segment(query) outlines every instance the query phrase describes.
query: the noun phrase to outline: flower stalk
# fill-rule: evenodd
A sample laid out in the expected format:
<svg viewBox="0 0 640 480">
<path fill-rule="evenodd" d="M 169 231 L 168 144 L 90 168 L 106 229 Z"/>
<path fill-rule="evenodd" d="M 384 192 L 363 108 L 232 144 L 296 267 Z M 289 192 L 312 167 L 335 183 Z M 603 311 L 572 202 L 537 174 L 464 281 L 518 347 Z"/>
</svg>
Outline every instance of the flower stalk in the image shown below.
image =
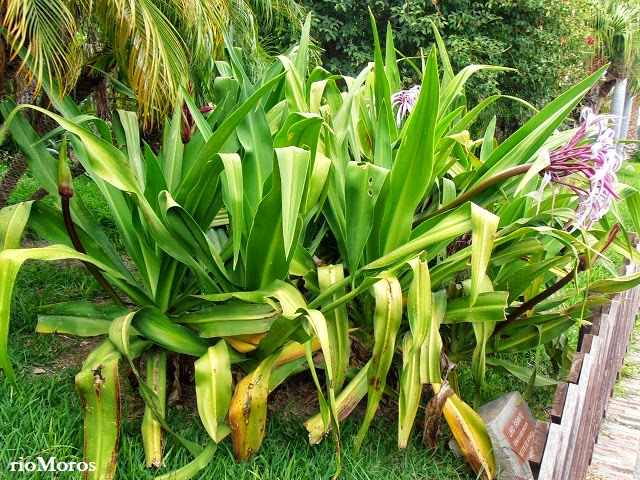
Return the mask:
<svg viewBox="0 0 640 480">
<path fill-rule="evenodd" d="M 71 172 L 67 164 L 66 145 L 66 136 L 62 143 L 58 167 L 58 191 L 60 195 L 62 211 L 65 226 L 71 241 L 76 251 L 83 254 L 87 253 L 78 235 L 71 215 L 70 204 L 70 200 L 74 194 Z M 98 269 L 92 264 L 88 262 L 83 262 L 85 266 L 115 303 L 120 306 L 125 307 L 125 304 L 117 293 Z"/>
</svg>

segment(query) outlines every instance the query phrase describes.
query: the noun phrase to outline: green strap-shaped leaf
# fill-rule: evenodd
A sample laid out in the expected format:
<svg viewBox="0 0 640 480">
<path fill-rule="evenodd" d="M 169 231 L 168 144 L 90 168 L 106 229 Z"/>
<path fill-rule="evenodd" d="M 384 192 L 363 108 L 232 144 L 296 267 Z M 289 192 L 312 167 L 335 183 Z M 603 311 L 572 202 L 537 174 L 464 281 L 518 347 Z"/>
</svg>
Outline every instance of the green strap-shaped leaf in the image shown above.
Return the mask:
<svg viewBox="0 0 640 480">
<path fill-rule="evenodd" d="M 560 265 L 565 265 L 572 260 L 570 255 L 556 256 L 537 262 L 535 257 L 544 255 L 544 252 L 537 254 L 531 259 L 531 263 L 516 271 L 515 273 L 496 284 L 496 288 L 502 290 L 508 290 L 510 303 L 516 300 L 535 280 L 548 273 L 551 269 Z"/>
<path fill-rule="evenodd" d="M 158 412 L 164 419 L 166 413 L 167 373 L 167 353 L 165 349 L 154 347 L 147 351 L 146 360 L 146 384 L 155 394 L 159 399 Z M 145 458 L 146 467 L 158 467 L 162 465 L 164 440 L 161 424 L 155 420 L 152 410 L 147 405 L 145 408 L 141 428 Z"/>
<path fill-rule="evenodd" d="M 181 240 L 181 244 L 184 252 L 193 255 L 211 271 L 214 273 L 218 281 L 228 283 L 225 266 L 216 250 L 212 246 L 211 242 L 192 217 L 178 204 L 173 200 L 168 191 L 163 191 L 159 197 L 160 207 L 165 216 L 167 224 L 171 232 L 176 238 Z"/>
<path fill-rule="evenodd" d="M 332 348 L 332 356 L 330 360 L 334 377 L 334 387 L 336 392 L 340 392 L 345 381 L 350 357 L 349 324 L 346 303 L 336 308 L 325 314 L 329 339 L 329 343 Z M 344 279 L 344 272 L 341 264 L 318 267 L 318 283 L 321 292 L 325 291 L 331 286 Z M 345 292 L 344 288 L 336 292 L 331 299 L 327 299 L 326 304 L 341 297 Z"/>
<path fill-rule="evenodd" d="M 62 333 L 85 337 L 103 335 L 108 333 L 111 321 L 104 319 L 96 319 L 88 317 L 82 317 L 67 315 L 43 315 L 39 317 L 35 332 L 42 333 Z"/>
<path fill-rule="evenodd" d="M 279 354 L 273 354 L 261 362 L 255 370 L 247 375 L 237 384 L 231 402 L 227 421 L 231 430 L 231 437 L 233 445 L 234 455 L 237 461 L 242 461 L 259 450 L 266 431 L 267 399 L 269 392 L 269 377 Z"/>
<path fill-rule="evenodd" d="M 118 272 L 88 256 L 79 253 L 65 246 L 59 245 L 54 245 L 43 248 L 25 249 L 12 249 L 0 251 L 0 366 L 4 371 L 9 381 L 16 387 L 15 376 L 7 352 L 7 347 L 10 317 L 10 311 L 11 299 L 15 282 L 19 269 L 26 260 L 31 259 L 47 261 L 74 259 L 91 263 L 115 278 L 123 278 Z"/>
<path fill-rule="evenodd" d="M 217 445 L 214 441 L 209 441 L 201 453 L 197 455 L 193 461 L 181 468 L 163 475 L 158 476 L 153 480 L 187 480 L 193 478 L 196 474 L 207 466 L 212 460 L 217 449 Z"/>
<path fill-rule="evenodd" d="M 443 67 L 443 71 L 442 88 L 447 88 L 453 79 L 454 78 L 454 74 L 445 44 L 434 22 L 429 18 L 435 38 L 438 51 Z"/>
<path fill-rule="evenodd" d="M 631 289 L 640 284 L 640 273 L 635 273 L 633 274 L 625 275 L 620 277 L 609 279 L 598 280 L 593 282 L 589 285 L 590 290 L 610 294 L 617 293 Z"/>
<path fill-rule="evenodd" d="M 248 302 L 255 303 L 267 303 L 277 310 L 281 309 L 283 315 L 290 318 L 297 317 L 299 308 L 306 307 L 306 302 L 299 290 L 292 285 L 283 281 L 276 280 L 262 289 L 254 291 L 225 293 L 220 294 L 202 295 L 195 296 L 198 298 L 213 302 L 220 302 L 235 298 Z M 270 298 L 274 298 L 278 301 L 278 305 L 275 305 Z"/>
<path fill-rule="evenodd" d="M 182 115 L 182 105 L 177 101 L 173 116 L 170 125 L 166 124 L 163 130 L 163 144 L 162 146 L 163 160 L 162 166 L 168 189 L 172 194 L 176 194 L 177 187 L 180 183 L 182 178 L 183 158 L 185 148 L 181 137 Z"/>
<path fill-rule="evenodd" d="M 493 248 L 494 239 L 498 228 L 499 217 L 490 212 L 481 208 L 474 204 L 471 204 L 472 236 L 471 273 L 471 305 L 473 305 L 482 289 L 482 285 Z"/>
<path fill-rule="evenodd" d="M 471 364 L 472 377 L 474 382 L 474 409 L 478 409 L 480 405 L 482 390 L 486 373 L 486 346 L 495 329 L 497 322 L 504 319 L 500 318 L 494 321 L 482 321 L 472 322 L 475 339 L 475 344 L 472 355 Z M 485 275 L 477 284 L 478 293 L 488 293 L 493 291 L 493 286 L 490 279 Z M 473 291 L 474 285 L 472 279 L 471 284 L 471 291 Z M 462 285 L 466 287 L 470 283 L 467 281 Z"/>
<path fill-rule="evenodd" d="M 442 381 L 441 364 L 440 360 L 443 346 L 442 338 L 440 334 L 440 326 L 444 319 L 447 307 L 447 296 L 445 290 L 440 290 L 432 294 L 432 316 L 430 320 L 427 324 L 428 330 L 427 329 L 426 341 L 422 343 L 420 354 L 420 375 L 421 383 L 426 384 L 437 384 Z"/>
<path fill-rule="evenodd" d="M 486 353 L 513 353 L 530 350 L 547 343 L 556 338 L 568 329 L 576 324 L 576 321 L 568 315 L 559 315 L 554 319 L 541 325 L 529 325 L 522 328 L 512 335 L 503 338 L 502 335 L 494 335 L 491 342 L 487 343 Z"/>
<path fill-rule="evenodd" d="M 385 168 L 379 167 L 370 163 L 363 163 L 349 162 L 346 170 L 345 189 L 345 218 L 347 227 L 346 232 L 346 243 L 348 258 L 349 271 L 353 273 L 357 270 L 374 223 L 374 211 L 379 195 L 389 171 Z"/>
<path fill-rule="evenodd" d="M 32 202 L 23 202 L 0 209 L 0 252 L 4 250 L 20 248 L 21 237 L 30 215 Z"/>
<path fill-rule="evenodd" d="M 183 206 L 186 211 L 190 213 L 197 222 L 201 229 L 205 232 L 211 225 L 213 220 L 220 211 L 223 204 L 222 193 L 219 178 L 225 166 L 215 154 L 212 160 L 206 163 L 200 172 L 200 177 L 194 184 L 192 189 L 184 194 L 181 201 L 179 196 L 174 197 L 178 203 Z"/>
<path fill-rule="evenodd" d="M 434 154 L 435 140 L 434 136 L 439 102 L 439 83 L 435 50 L 432 50 L 428 58 L 426 73 L 418 100 L 404 128 L 405 132 L 390 174 L 390 189 L 386 201 L 386 208 L 379 227 L 373 230 L 379 239 L 380 254 L 386 254 L 405 243 L 409 237 L 411 231 L 414 212 L 431 183 L 434 170 Z"/>
<path fill-rule="evenodd" d="M 231 368 L 228 347 L 225 341 L 221 340 L 214 346 L 210 347 L 204 355 L 195 361 L 195 377 L 197 405 L 200 418 L 206 430 L 214 441 L 218 443 L 231 432 L 225 421 L 231 401 L 232 387 L 232 381 Z"/>
<path fill-rule="evenodd" d="M 284 241 L 285 257 L 289 257 L 290 251 L 293 245 L 300 214 L 306 195 L 307 176 L 310 162 L 310 152 L 296 147 L 275 148 L 281 182 L 282 212 L 282 225 Z"/>
<path fill-rule="evenodd" d="M 298 47 L 295 53 L 294 65 L 300 77 L 304 79 L 308 75 L 309 61 L 309 49 L 310 39 L 311 17 L 311 12 L 307 16 L 303 25 Z"/>
<path fill-rule="evenodd" d="M 514 69 L 505 67 L 486 65 L 468 65 L 455 76 L 447 86 L 443 88 L 440 100 L 439 113 L 439 119 L 444 118 L 451 110 L 456 108 L 455 99 L 463 92 L 464 86 L 468 79 L 475 73 L 482 70 L 507 71 L 514 71 Z"/>
<path fill-rule="evenodd" d="M 519 366 L 502 359 L 491 356 L 487 356 L 486 363 L 491 366 L 500 368 L 515 376 L 522 381 L 528 383 L 532 376 L 533 370 L 527 367 Z M 558 382 L 557 381 L 537 373 L 535 379 L 534 387 L 556 386 Z"/>
<path fill-rule="evenodd" d="M 131 320 L 131 326 L 135 328 L 141 335 L 171 351 L 189 355 L 200 356 L 205 354 L 211 343 L 207 340 L 200 338 L 197 334 L 190 330 L 174 323 L 165 315 L 159 310 L 153 307 L 146 307 L 135 313 Z"/>
<path fill-rule="evenodd" d="M 377 26 L 373 13 L 369 7 L 369 13 L 374 41 L 374 94 L 375 118 L 382 116 L 386 116 L 390 120 L 393 118 L 389 102 L 390 98 L 390 90 L 389 83 L 387 79 Z"/>
<path fill-rule="evenodd" d="M 391 170 L 393 163 L 393 158 L 391 132 L 391 128 L 389 124 L 389 119 L 383 116 L 378 118 L 375 135 L 375 142 L 373 154 L 373 163 L 379 166 Z"/>
<path fill-rule="evenodd" d="M 222 188 L 224 203 L 230 216 L 233 246 L 233 253 L 234 257 L 233 266 L 235 268 L 240 255 L 241 242 L 243 234 L 244 214 L 243 210 L 244 194 L 247 190 L 243 190 L 243 164 L 238 154 L 223 154 L 219 155 L 223 163 L 225 168 L 222 174 Z"/>
<path fill-rule="evenodd" d="M 314 159 L 317 152 L 321 129 L 325 125 L 324 120 L 321 115 L 303 112 L 295 112 L 288 115 L 280 129 L 275 136 L 274 141 L 274 147 L 281 148 L 289 146 L 294 146 L 311 151 L 311 159 Z"/>
<path fill-rule="evenodd" d="M 186 325 L 197 329 L 199 335 L 204 338 L 208 338 L 252 334 L 267 332 L 275 320 L 279 315 L 279 311 L 270 304 L 236 303 L 228 303 L 181 314 L 174 319 L 175 323 Z"/>
<path fill-rule="evenodd" d="M 141 154 L 140 147 L 140 139 L 138 118 L 135 112 L 120 110 L 116 110 L 117 115 L 113 116 L 114 124 L 114 129 L 121 147 L 139 184 L 141 190 L 145 190 L 146 177 L 145 173 L 146 169 L 144 158 Z"/>
<path fill-rule="evenodd" d="M 293 62 L 287 57 L 283 55 L 279 55 L 277 58 L 282 64 L 285 70 L 285 94 L 284 96 L 289 112 L 308 112 L 309 110 L 306 101 L 305 88 L 303 78 L 298 72 Z"/>
<path fill-rule="evenodd" d="M 296 238 L 290 238 L 289 255 L 286 254 L 283 209 L 286 198 L 282 190 L 282 185 L 285 181 L 280 179 L 280 168 L 275 168 L 273 172 L 273 184 L 270 191 L 259 204 L 247 242 L 245 266 L 245 281 L 247 289 L 257 289 L 266 287 L 275 280 L 283 280 L 289 272 L 289 267 L 295 249 L 290 248 L 297 242 Z M 287 188 L 290 196 L 296 196 L 300 193 L 298 209 L 286 200 L 288 222 L 287 229 L 291 230 L 291 222 L 296 221 L 293 237 L 299 235 L 302 221 L 298 218 L 299 209 L 302 202 L 302 196 L 299 185 L 289 185 Z M 295 157 L 305 162 L 304 155 L 300 158 L 290 150 L 288 154 L 282 151 L 281 156 L 286 159 L 281 162 L 286 174 L 293 179 L 295 174 L 297 181 L 302 182 L 301 178 L 302 174 L 300 165 L 293 165 Z M 304 176 L 306 181 L 306 170 Z"/>
<path fill-rule="evenodd" d="M 475 303 L 471 306 L 471 298 L 468 296 L 458 298 L 448 302 L 446 312 L 443 323 L 447 324 L 463 322 L 492 322 L 504 320 L 505 310 L 507 306 L 507 292 L 488 292 L 486 293 L 480 293 Z"/>
<path fill-rule="evenodd" d="M 114 358 L 92 369 L 85 369 L 76 375 L 75 384 L 82 401 L 84 417 L 84 461 L 91 465 L 95 465 L 95 469 L 85 477 L 98 480 L 114 478 L 117 463 L 120 423 L 120 409 L 121 405 L 120 388 L 118 369 L 119 358 Z"/>
<path fill-rule="evenodd" d="M 385 45 L 385 71 L 390 91 L 392 93 L 399 91 L 401 87 L 400 78 L 396 53 L 393 38 L 393 34 L 391 24 L 389 21 L 387 25 Z"/>
<path fill-rule="evenodd" d="M 427 337 L 429 329 L 429 324 L 432 320 L 432 300 L 431 283 L 426 255 L 422 255 L 409 262 L 413 272 L 413 278 L 410 285 L 407 300 L 407 314 L 409 321 L 410 329 L 412 336 L 411 340 L 414 350 L 419 350 Z"/>
<path fill-rule="evenodd" d="M 363 267 L 366 270 L 377 270 L 406 261 L 416 255 L 423 250 L 429 251 L 428 247 L 432 246 L 444 241 L 448 242 L 470 230 L 471 226 L 470 204 L 466 204 L 456 209 L 431 218 L 423 223 L 412 232 L 410 240 L 381 257 Z"/>
<path fill-rule="evenodd" d="M 304 218 L 312 212 L 318 202 L 318 209 L 321 211 L 328 194 L 329 178 L 331 167 L 331 160 L 321 153 L 317 151 L 309 181 L 305 205 L 301 213 Z"/>
<path fill-rule="evenodd" d="M 397 278 L 392 277 L 379 280 L 372 288 L 375 300 L 375 308 L 373 321 L 374 333 L 374 343 L 372 355 L 372 362 L 368 370 L 368 403 L 364 419 L 357 436 L 355 446 L 356 451 L 359 450 L 378 406 L 384 389 L 386 385 L 386 377 L 392 362 L 396 339 L 402 318 L 403 305 L 402 290 Z"/>
<path fill-rule="evenodd" d="M 412 332 L 406 332 L 403 340 L 402 347 L 403 361 L 400 382 L 398 406 L 398 447 L 402 449 L 407 447 L 410 434 L 415 421 L 420 401 L 422 390 L 422 384 L 420 380 L 420 362 L 421 358 L 419 345 L 413 344 Z"/>
</svg>

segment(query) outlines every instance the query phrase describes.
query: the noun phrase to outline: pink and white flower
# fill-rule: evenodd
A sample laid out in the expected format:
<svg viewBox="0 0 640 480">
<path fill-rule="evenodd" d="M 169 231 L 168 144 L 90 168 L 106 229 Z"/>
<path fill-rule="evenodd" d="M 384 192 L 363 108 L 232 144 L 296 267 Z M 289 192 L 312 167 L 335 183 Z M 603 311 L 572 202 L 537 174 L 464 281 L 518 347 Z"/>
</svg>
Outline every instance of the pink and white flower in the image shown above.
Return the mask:
<svg viewBox="0 0 640 480">
<path fill-rule="evenodd" d="M 549 164 L 541 173 L 543 177 L 541 190 L 551 183 L 564 185 L 577 195 L 579 200 L 575 218 L 572 223 L 574 229 L 585 227 L 588 229 L 608 212 L 613 200 L 620 198 L 614 189 L 617 179 L 616 172 L 620 169 L 622 162 L 621 157 L 617 154 L 614 143 L 614 131 L 606 126 L 612 117 L 607 115 L 595 115 L 588 107 L 582 111 L 583 123 L 570 140 L 563 146 L 550 152 L 546 151 L 541 154 L 548 156 Z M 577 183 L 576 178 L 587 179 L 588 188 Z"/>
<path fill-rule="evenodd" d="M 396 123 L 399 129 L 405 117 L 408 117 L 417 102 L 421 89 L 421 85 L 418 84 L 406 90 L 402 90 L 391 95 L 391 102 L 392 108 L 397 108 L 396 117 Z"/>
</svg>

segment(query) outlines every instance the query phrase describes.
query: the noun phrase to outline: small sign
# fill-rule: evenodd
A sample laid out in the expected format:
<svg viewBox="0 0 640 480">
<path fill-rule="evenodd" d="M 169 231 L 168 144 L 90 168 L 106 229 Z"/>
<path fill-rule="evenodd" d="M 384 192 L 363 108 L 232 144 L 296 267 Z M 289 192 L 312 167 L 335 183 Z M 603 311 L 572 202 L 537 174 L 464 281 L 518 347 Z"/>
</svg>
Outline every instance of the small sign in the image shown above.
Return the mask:
<svg viewBox="0 0 640 480">
<path fill-rule="evenodd" d="M 505 427 L 503 431 L 506 438 L 513 450 L 516 454 L 521 464 L 524 464 L 527 459 L 533 444 L 535 430 L 535 426 L 531 421 L 523 405 L 519 404 L 510 420 Z"/>
</svg>

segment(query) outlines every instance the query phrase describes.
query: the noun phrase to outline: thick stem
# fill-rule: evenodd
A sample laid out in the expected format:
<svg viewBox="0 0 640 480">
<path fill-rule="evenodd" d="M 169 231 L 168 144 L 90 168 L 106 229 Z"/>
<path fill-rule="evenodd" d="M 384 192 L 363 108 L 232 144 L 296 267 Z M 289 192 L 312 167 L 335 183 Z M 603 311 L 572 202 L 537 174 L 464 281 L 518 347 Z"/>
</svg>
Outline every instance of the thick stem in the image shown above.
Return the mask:
<svg viewBox="0 0 640 480">
<path fill-rule="evenodd" d="M 71 216 L 70 205 L 70 196 L 61 192 L 61 199 L 62 209 L 65 226 L 74 247 L 79 253 L 86 254 L 86 252 L 78 236 Z M 125 308 L 125 304 L 113 288 L 99 270 L 95 266 L 88 262 L 83 262 L 89 271 L 99 283 L 116 304 Z"/>
<path fill-rule="evenodd" d="M 587 269 L 587 263 L 586 258 L 584 255 L 580 257 L 578 267 L 567 274 L 555 283 L 537 295 L 525 302 L 506 316 L 506 321 L 500 324 L 496 330 L 502 329 L 525 313 L 560 290 L 574 280 L 577 274 Z"/>
<path fill-rule="evenodd" d="M 529 300 L 525 302 L 506 316 L 506 321 L 499 324 L 496 328 L 496 332 L 503 329 L 522 315 L 533 308 L 539 303 L 545 300 L 560 290 L 576 278 L 577 274 L 590 268 L 597 260 L 610 246 L 621 229 L 618 223 L 612 229 L 606 241 L 600 250 L 600 255 L 597 255 L 590 263 L 584 254 L 579 257 L 578 267 L 567 274 L 555 283 Z"/>
<path fill-rule="evenodd" d="M 457 207 L 472 199 L 476 195 L 497 184 L 512 177 L 526 173 L 531 167 L 533 163 L 526 163 L 505 170 L 497 174 L 478 183 L 450 203 L 431 213 L 423 216 L 417 215 L 414 217 L 413 226 L 414 228 L 428 219 Z"/>
</svg>

